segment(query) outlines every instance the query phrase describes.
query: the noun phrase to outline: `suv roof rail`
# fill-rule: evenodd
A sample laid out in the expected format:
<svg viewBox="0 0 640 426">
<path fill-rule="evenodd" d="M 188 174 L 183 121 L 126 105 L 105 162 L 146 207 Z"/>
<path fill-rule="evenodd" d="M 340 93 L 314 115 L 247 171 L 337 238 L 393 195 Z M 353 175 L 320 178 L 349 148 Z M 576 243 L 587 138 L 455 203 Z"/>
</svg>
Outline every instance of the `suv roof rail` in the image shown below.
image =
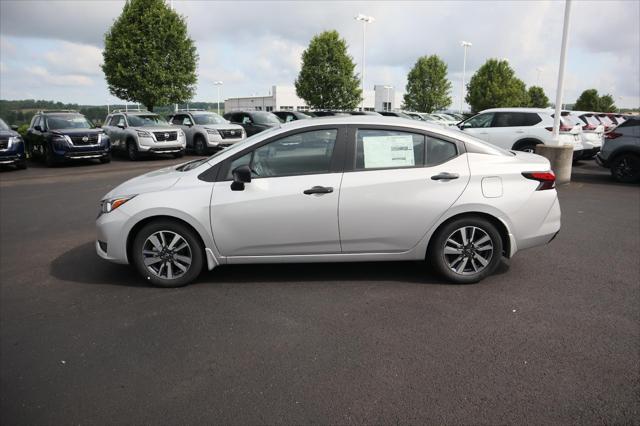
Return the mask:
<svg viewBox="0 0 640 426">
<path fill-rule="evenodd" d="M 178 109 L 175 111 L 173 112 L 183 112 L 200 111 L 207 111 L 206 109 L 200 108 L 187 108 L 185 109 Z"/>
<path fill-rule="evenodd" d="M 40 110 L 36 113 L 78 113 L 78 111 L 77 110 L 63 109 L 55 110 L 57 109 L 52 109 L 50 110 Z"/>
<path fill-rule="evenodd" d="M 121 109 L 115 109 L 110 112 L 113 113 L 119 113 L 136 112 L 153 113 L 145 109 L 135 108 L 128 108 L 124 109 L 120 108 Z"/>
</svg>

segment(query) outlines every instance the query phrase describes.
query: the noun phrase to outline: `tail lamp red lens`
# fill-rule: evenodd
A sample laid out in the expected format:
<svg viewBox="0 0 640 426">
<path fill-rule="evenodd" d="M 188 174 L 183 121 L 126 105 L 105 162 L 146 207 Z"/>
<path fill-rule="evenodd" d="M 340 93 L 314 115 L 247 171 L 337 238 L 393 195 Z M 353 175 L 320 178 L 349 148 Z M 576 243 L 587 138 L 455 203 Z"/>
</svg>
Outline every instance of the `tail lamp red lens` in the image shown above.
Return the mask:
<svg viewBox="0 0 640 426">
<path fill-rule="evenodd" d="M 591 124 L 587 124 L 582 127 L 583 130 L 595 130 L 596 128 L 596 126 Z"/>
<path fill-rule="evenodd" d="M 523 172 L 522 175 L 526 178 L 532 180 L 538 181 L 540 183 L 536 189 L 537 191 L 551 189 L 555 188 L 555 183 L 556 177 L 553 171 L 546 171 L 544 172 Z"/>
<path fill-rule="evenodd" d="M 561 124 L 559 128 L 559 132 L 569 132 L 574 128 L 571 126 L 567 126 L 563 124 Z M 551 132 L 553 131 L 553 127 L 546 127 L 545 129 Z"/>
<path fill-rule="evenodd" d="M 622 133 L 611 131 L 612 132 L 605 133 L 605 138 L 609 140 L 618 138 L 618 137 L 622 136 Z"/>
</svg>

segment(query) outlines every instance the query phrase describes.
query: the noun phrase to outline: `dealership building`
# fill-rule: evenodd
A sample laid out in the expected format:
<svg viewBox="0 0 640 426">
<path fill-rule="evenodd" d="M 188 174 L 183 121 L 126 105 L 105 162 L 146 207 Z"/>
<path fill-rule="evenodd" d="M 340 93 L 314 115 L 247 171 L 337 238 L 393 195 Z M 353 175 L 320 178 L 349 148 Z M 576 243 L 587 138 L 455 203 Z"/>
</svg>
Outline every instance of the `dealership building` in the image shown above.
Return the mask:
<svg viewBox="0 0 640 426">
<path fill-rule="evenodd" d="M 304 100 L 298 97 L 294 86 L 280 86 L 274 85 L 271 90 L 269 96 L 255 96 L 231 98 L 225 100 L 225 112 L 241 110 L 276 111 L 284 110 L 297 111 L 309 111 L 310 109 Z M 364 110 L 368 111 L 391 110 L 399 109 L 402 104 L 402 93 L 396 91 L 394 87 L 390 85 L 375 85 L 373 90 L 364 90 Z M 358 110 L 362 109 L 358 106 Z"/>
</svg>

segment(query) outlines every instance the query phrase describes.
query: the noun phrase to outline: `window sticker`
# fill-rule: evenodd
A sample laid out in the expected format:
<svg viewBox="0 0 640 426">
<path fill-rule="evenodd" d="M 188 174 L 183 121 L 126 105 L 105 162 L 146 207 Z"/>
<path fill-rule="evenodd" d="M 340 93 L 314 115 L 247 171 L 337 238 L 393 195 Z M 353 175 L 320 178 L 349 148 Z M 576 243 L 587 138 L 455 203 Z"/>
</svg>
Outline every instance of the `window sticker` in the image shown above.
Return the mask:
<svg viewBox="0 0 640 426">
<path fill-rule="evenodd" d="M 365 168 L 379 168 L 400 167 L 415 166 L 413 138 L 411 135 L 393 135 L 388 136 L 377 136 L 363 137 L 362 142 L 363 146 L 364 162 Z"/>
</svg>

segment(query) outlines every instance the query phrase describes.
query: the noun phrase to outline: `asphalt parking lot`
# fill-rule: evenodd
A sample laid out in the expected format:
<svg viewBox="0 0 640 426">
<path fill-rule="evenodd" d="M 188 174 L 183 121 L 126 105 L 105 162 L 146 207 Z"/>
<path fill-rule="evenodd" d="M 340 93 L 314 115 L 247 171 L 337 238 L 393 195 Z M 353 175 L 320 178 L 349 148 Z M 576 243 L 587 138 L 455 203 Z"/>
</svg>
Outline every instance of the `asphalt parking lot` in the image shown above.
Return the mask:
<svg viewBox="0 0 640 426">
<path fill-rule="evenodd" d="M 0 409 L 2 424 L 161 424 L 216 423 L 226 424 L 375 423 L 437 424 L 574 423 L 638 424 L 640 415 L 640 188 L 613 182 L 607 171 L 588 161 L 575 167 L 573 183 L 559 188 L 563 218 L 562 232 L 550 245 L 521 252 L 493 276 L 474 286 L 447 285 L 418 263 L 227 266 L 202 274 L 197 283 L 181 289 L 158 289 L 145 286 L 131 268 L 101 261 L 94 252 L 94 223 L 100 197 L 117 184 L 139 173 L 183 160 L 128 161 L 116 158 L 111 164 L 48 168 L 32 163 L 28 170 L 0 172 Z"/>
</svg>

